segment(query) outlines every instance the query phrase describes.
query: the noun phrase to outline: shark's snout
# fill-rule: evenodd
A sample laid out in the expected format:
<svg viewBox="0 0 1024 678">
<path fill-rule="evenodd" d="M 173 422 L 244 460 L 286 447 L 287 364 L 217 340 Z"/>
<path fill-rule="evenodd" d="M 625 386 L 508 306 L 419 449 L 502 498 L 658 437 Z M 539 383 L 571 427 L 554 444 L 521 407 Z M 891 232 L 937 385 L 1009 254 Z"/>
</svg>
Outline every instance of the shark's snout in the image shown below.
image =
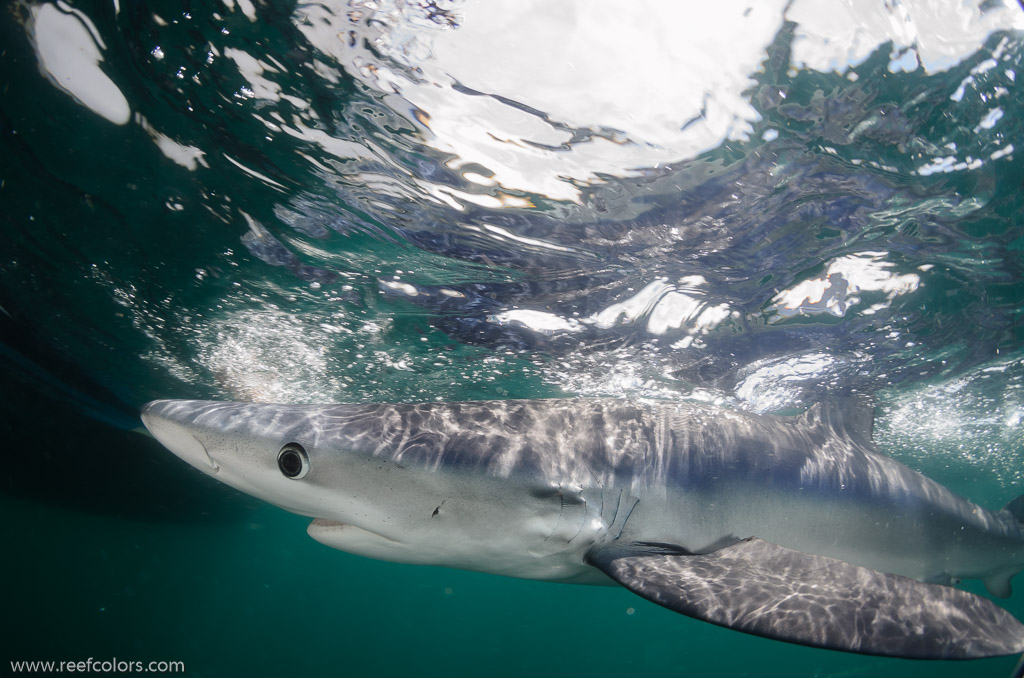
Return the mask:
<svg viewBox="0 0 1024 678">
<path fill-rule="evenodd" d="M 158 400 L 149 403 L 143 407 L 141 414 L 142 421 L 151 434 L 162 444 L 176 455 L 206 473 L 215 474 L 220 469 L 208 453 L 205 447 L 192 433 L 188 424 L 176 419 L 174 415 L 174 408 L 180 405 L 180 401 Z"/>
</svg>

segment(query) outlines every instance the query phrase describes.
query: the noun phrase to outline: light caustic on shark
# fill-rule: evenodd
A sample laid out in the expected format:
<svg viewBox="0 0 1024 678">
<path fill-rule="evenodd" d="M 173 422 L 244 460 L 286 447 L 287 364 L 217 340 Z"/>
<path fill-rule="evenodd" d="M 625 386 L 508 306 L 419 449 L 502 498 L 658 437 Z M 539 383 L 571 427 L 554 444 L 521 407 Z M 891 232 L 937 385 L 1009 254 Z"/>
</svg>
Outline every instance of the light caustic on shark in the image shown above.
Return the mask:
<svg viewBox="0 0 1024 678">
<path fill-rule="evenodd" d="M 230 486 L 313 519 L 308 534 L 325 544 L 356 554 L 405 563 L 440 565 L 548 581 L 621 585 L 643 597 L 688 616 L 749 633 L 806 645 L 871 654 L 916 658 L 974 658 L 1024 652 L 1024 625 L 991 601 L 949 585 L 955 580 L 979 577 L 995 595 L 1009 595 L 1009 579 L 1024 566 L 1024 502 L 1016 500 L 999 512 L 984 510 L 907 467 L 876 452 L 871 441 L 872 409 L 863 402 L 839 401 L 818 405 L 797 418 L 748 414 L 690 403 L 639 404 L 613 400 L 576 399 L 415 404 L 287 405 L 178 400 L 153 401 L 143 409 L 142 420 L 157 439 L 178 456 Z"/>
</svg>

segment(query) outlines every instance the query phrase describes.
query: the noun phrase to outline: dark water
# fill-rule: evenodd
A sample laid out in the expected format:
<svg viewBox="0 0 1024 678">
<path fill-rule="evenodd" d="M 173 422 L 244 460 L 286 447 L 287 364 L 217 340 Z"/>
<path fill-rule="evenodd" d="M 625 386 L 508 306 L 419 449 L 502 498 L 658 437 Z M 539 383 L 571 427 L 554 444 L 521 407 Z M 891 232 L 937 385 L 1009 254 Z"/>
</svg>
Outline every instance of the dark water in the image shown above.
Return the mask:
<svg viewBox="0 0 1024 678">
<path fill-rule="evenodd" d="M 985 506 L 998 507 L 1022 492 L 1024 385 L 1024 194 L 1021 9 L 989 2 L 967 9 L 917 3 L 891 8 L 766 4 L 681 16 L 671 7 L 537 7 L 435 3 L 255 3 L 21 3 L 0 14 L 0 353 L 3 402 L 3 671 L 11 660 L 181 660 L 190 675 L 521 675 L 525 673 L 826 676 L 887 675 L 1007 675 L 1013 659 L 919 664 L 806 649 L 737 634 L 680 617 L 620 590 L 565 586 L 377 562 L 326 549 L 304 536 L 305 521 L 202 478 L 136 431 L 138 406 L 158 396 L 318 402 L 593 396 L 702 400 L 754 411 L 798 411 L 829 393 L 869 392 L 879 402 L 878 447 Z M 1024 617 L 1020 593 L 1003 604 Z"/>
</svg>

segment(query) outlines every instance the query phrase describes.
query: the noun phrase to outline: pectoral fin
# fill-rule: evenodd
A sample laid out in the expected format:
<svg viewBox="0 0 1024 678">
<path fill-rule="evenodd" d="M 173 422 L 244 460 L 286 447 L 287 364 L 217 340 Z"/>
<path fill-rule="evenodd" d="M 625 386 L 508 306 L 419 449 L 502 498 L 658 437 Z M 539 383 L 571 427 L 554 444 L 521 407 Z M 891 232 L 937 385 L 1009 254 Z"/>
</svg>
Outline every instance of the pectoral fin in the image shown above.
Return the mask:
<svg viewBox="0 0 1024 678">
<path fill-rule="evenodd" d="M 708 554 L 692 554 L 649 545 L 609 545 L 594 550 L 587 561 L 636 594 L 682 614 L 740 631 L 799 644 L 867 654 L 924 659 L 963 659 L 1012 654 L 1024 651 L 1024 625 L 991 601 L 955 588 L 931 584 L 781 547 L 752 537 Z"/>
</svg>

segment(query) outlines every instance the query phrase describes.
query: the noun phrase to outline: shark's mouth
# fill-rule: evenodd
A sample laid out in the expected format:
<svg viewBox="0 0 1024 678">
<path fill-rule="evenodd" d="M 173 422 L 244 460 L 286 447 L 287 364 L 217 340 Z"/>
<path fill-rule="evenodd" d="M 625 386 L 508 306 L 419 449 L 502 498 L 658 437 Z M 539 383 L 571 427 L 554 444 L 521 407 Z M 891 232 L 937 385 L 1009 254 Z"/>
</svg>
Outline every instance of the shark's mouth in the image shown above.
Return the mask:
<svg viewBox="0 0 1024 678">
<path fill-rule="evenodd" d="M 318 529 L 325 529 L 339 527 L 343 527 L 347 525 L 346 523 L 320 518 L 314 518 L 310 525 L 310 528 L 316 527 Z"/>
<path fill-rule="evenodd" d="M 350 524 L 316 517 L 307 528 L 307 533 L 313 538 L 326 545 L 353 553 L 368 555 L 372 557 L 383 557 L 374 554 L 384 552 L 392 552 L 397 549 L 404 549 L 406 545 L 402 542 L 390 538 L 379 533 Z"/>
</svg>

